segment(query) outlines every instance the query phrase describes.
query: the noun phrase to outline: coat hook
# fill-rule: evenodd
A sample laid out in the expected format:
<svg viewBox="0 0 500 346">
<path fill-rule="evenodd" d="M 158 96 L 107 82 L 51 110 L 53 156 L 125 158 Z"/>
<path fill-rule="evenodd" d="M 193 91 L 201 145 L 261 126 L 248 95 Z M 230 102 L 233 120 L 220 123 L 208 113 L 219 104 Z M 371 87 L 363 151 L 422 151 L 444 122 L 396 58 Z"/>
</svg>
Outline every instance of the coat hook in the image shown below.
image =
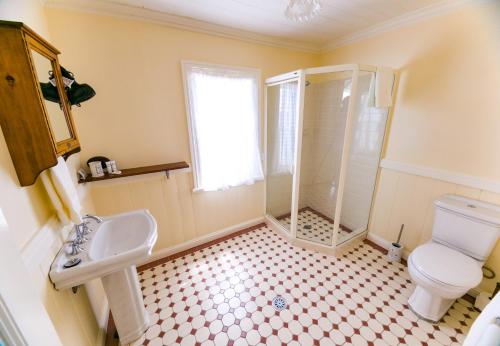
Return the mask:
<svg viewBox="0 0 500 346">
<path fill-rule="evenodd" d="M 15 81 L 15 78 L 12 76 L 11 75 L 7 75 L 5 78 L 7 81 L 9 85 L 9 86 L 13 86 Z"/>
</svg>

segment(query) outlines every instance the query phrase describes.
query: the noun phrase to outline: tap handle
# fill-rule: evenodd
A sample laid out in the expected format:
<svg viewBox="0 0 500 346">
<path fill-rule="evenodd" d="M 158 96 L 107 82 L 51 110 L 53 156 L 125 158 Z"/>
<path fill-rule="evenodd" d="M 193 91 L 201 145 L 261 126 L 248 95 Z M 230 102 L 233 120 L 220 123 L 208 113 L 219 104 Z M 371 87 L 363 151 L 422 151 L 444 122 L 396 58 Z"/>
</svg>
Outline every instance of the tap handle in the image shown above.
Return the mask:
<svg viewBox="0 0 500 346">
<path fill-rule="evenodd" d="M 86 235 L 91 233 L 92 231 L 92 229 L 87 226 L 91 223 L 87 221 L 88 222 L 84 222 L 78 226 L 81 226 L 79 227 L 83 235 Z"/>
<path fill-rule="evenodd" d="M 75 238 L 73 241 L 74 243 L 79 244 L 85 243 L 88 239 L 85 236 L 87 233 L 81 225 L 76 225 L 75 228 Z"/>
<path fill-rule="evenodd" d="M 79 254 L 80 252 L 85 250 L 85 248 L 78 243 L 74 241 L 70 241 L 65 243 L 70 245 L 70 251 L 66 250 L 66 254 L 72 256 Z"/>
<path fill-rule="evenodd" d="M 87 239 L 83 234 L 78 234 L 80 235 L 77 235 L 73 242 L 79 245 L 83 244 L 88 241 L 88 237 Z"/>
</svg>

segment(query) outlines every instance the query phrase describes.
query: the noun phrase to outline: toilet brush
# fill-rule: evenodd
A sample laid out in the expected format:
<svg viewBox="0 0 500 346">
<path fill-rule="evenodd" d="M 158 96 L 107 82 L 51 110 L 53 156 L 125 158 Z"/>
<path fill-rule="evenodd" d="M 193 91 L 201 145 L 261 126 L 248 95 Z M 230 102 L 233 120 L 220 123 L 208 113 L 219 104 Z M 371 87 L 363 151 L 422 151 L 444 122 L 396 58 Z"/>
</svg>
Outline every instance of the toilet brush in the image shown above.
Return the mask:
<svg viewBox="0 0 500 346">
<path fill-rule="evenodd" d="M 400 262 L 401 260 L 402 255 L 403 251 L 403 247 L 400 243 L 400 240 L 403 232 L 404 226 L 402 223 L 398 237 L 396 242 L 391 243 L 391 246 L 389 247 L 387 257 L 388 255 L 388 260 L 392 262 Z"/>
</svg>

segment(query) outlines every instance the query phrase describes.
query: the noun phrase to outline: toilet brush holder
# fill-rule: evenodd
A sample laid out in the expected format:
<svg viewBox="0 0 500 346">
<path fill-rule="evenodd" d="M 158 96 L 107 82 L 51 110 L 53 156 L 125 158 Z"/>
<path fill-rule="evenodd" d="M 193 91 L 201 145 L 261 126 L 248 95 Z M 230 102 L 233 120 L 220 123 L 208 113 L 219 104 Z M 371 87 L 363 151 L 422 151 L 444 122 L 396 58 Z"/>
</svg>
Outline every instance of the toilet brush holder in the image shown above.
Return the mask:
<svg viewBox="0 0 500 346">
<path fill-rule="evenodd" d="M 389 261 L 392 262 L 401 262 L 401 259 L 403 251 L 403 247 L 400 243 L 401 238 L 404 228 L 404 224 L 402 224 L 399 233 L 398 237 L 396 242 L 391 243 L 391 246 L 389 247 L 387 256 Z"/>
<path fill-rule="evenodd" d="M 401 262 L 401 260 L 403 252 L 403 247 L 401 244 L 397 243 L 391 243 L 391 246 L 389 247 L 387 256 L 389 261 L 392 262 Z"/>
</svg>

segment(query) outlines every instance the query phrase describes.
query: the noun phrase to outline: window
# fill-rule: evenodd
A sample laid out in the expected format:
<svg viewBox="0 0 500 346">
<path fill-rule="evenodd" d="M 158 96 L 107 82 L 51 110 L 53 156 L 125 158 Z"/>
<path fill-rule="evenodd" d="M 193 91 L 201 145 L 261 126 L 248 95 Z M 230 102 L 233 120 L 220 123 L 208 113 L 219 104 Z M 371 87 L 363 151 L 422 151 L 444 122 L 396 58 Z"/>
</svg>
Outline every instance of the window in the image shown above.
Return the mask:
<svg viewBox="0 0 500 346">
<path fill-rule="evenodd" d="M 252 184 L 257 180 L 263 179 L 263 174 L 259 146 L 259 80 L 260 74 L 258 70 L 244 69 L 197 63 L 183 62 L 183 68 L 186 96 L 193 168 L 194 172 L 195 190 L 213 191 L 246 184 Z"/>
<path fill-rule="evenodd" d="M 278 150 L 277 161 L 274 168 L 274 173 L 282 173 L 293 174 L 293 166 L 295 151 L 296 114 L 297 94 L 298 82 L 288 82 L 280 85 L 279 94 L 278 127 L 278 135 L 279 141 L 277 147 Z"/>
</svg>

